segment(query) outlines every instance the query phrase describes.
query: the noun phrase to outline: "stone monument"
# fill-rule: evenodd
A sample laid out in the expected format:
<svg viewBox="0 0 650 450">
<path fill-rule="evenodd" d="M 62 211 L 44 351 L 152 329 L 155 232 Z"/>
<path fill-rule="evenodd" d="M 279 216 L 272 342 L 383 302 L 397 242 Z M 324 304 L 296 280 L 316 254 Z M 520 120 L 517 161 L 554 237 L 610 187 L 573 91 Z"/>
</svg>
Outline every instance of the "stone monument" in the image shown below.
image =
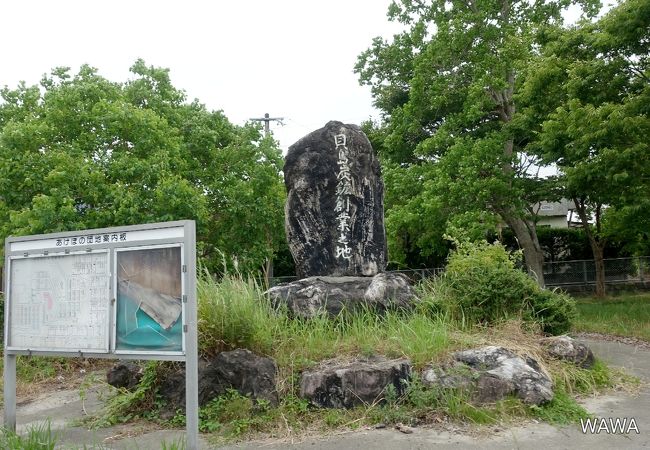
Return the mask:
<svg viewBox="0 0 650 450">
<path fill-rule="evenodd" d="M 404 275 L 384 273 L 387 256 L 383 204 L 383 185 L 379 162 L 367 137 L 358 126 L 330 120 L 324 127 L 309 134 L 291 146 L 285 160 L 284 172 L 287 200 L 285 207 L 285 227 L 290 250 L 293 256 L 299 281 L 279 285 L 266 292 L 275 303 L 284 303 L 295 316 L 310 317 L 324 310 L 331 314 L 338 314 L 343 308 L 352 309 L 361 304 L 381 309 L 409 306 L 415 298 L 408 280 Z"/>
<path fill-rule="evenodd" d="M 358 126 L 331 121 L 324 127 L 309 134 L 290 147 L 285 161 L 284 172 L 287 199 L 285 213 L 285 226 L 290 249 L 295 261 L 297 274 L 300 278 L 329 275 L 334 276 L 373 276 L 385 269 L 386 259 L 386 242 L 384 224 L 383 195 L 383 183 L 380 172 L 380 165 L 368 139 Z"/>
</svg>

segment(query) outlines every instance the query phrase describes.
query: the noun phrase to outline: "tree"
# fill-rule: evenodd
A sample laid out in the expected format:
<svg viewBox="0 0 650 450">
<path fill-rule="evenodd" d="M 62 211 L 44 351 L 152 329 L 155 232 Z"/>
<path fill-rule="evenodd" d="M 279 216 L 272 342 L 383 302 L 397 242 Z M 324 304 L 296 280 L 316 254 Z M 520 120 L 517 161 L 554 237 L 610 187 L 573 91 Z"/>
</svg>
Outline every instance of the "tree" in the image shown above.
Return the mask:
<svg viewBox="0 0 650 450">
<path fill-rule="evenodd" d="M 603 226 L 608 238 L 608 242 L 615 242 L 626 254 L 636 256 L 645 256 L 650 255 L 650 197 L 641 197 L 633 204 L 617 207 L 610 206 L 605 212 L 603 220 Z"/>
<path fill-rule="evenodd" d="M 555 163 L 561 171 L 565 195 L 572 199 L 592 248 L 596 269 L 596 294 L 605 296 L 604 248 L 612 234 L 604 227 L 603 218 L 607 207 L 619 209 L 630 218 L 630 214 L 645 215 L 641 206 L 648 203 L 650 196 L 650 169 L 648 137 L 650 133 L 649 105 L 650 99 L 650 68 L 648 56 L 650 48 L 650 4 L 645 0 L 628 0 L 594 23 L 583 23 L 569 30 L 556 30 L 547 44 L 542 56 L 532 65 L 524 92 L 528 95 L 529 113 L 545 120 L 536 140 L 529 145 L 530 149 L 539 153 L 546 161 Z M 544 102 L 533 101 L 545 97 Z M 630 227 L 634 228 L 634 221 L 630 220 Z"/>
<path fill-rule="evenodd" d="M 148 66 L 140 59 L 130 68 L 135 78 L 125 83 L 113 83 L 100 76 L 95 69 L 84 65 L 74 77 L 67 68 L 56 69 L 37 86 L 2 90 L 0 108 L 0 236 L 20 235 L 182 219 L 196 219 L 199 254 L 211 270 L 221 268 L 221 260 L 238 261 L 240 270 L 257 271 L 278 247 L 282 236 L 283 189 L 280 175 L 281 155 L 274 140 L 262 138 L 260 130 L 252 126 L 239 127 L 230 123 L 221 111 L 211 112 L 196 100 L 188 104 L 184 93 L 173 86 L 167 70 Z"/>
<path fill-rule="evenodd" d="M 421 165 L 406 165 L 397 163 L 385 155 L 387 150 L 384 144 L 385 132 L 375 123 L 369 121 L 362 123 L 362 128 L 368 137 L 374 149 L 378 154 L 382 163 L 382 172 L 385 188 L 385 224 L 389 258 L 389 267 L 402 269 L 409 268 L 429 268 L 442 266 L 449 252 L 450 242 L 443 237 L 447 227 L 448 216 L 442 198 L 426 187 L 434 187 L 431 171 Z"/>
<path fill-rule="evenodd" d="M 472 217 L 488 212 L 497 215 L 513 230 L 522 248 L 528 269 L 543 287 L 542 256 L 530 207 L 538 198 L 527 195 L 539 191 L 530 188 L 527 155 L 522 151 L 529 135 L 518 133 L 516 100 L 519 78 L 533 54 L 538 31 L 552 24 L 561 24 L 561 10 L 570 4 L 568 0 L 537 2 L 502 0 L 491 1 L 471 0 L 444 0 L 422 1 L 402 0 L 399 5 L 394 1 L 389 10 L 389 19 L 404 24 L 406 30 L 388 42 L 376 37 L 371 48 L 360 55 L 356 68 L 361 82 L 370 85 L 376 106 L 383 111 L 387 129 L 386 146 L 391 149 L 386 155 L 401 164 L 422 166 L 436 172 L 437 191 L 445 194 L 446 201 L 457 213 L 470 212 Z M 587 0 L 584 5 L 589 13 L 595 13 L 595 7 Z"/>
</svg>

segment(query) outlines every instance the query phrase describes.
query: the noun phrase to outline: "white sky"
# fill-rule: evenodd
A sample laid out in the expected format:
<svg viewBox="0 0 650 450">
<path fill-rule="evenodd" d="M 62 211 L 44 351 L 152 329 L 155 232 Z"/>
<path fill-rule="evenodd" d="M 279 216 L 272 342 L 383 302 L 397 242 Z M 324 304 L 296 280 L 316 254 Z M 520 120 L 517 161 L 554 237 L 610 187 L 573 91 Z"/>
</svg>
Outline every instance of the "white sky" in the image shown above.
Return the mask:
<svg viewBox="0 0 650 450">
<path fill-rule="evenodd" d="M 285 117 L 285 127 L 272 123 L 274 135 L 284 149 L 306 134 L 323 126 L 329 119 L 357 124 L 379 113 L 372 108 L 369 89 L 359 85 L 353 69 L 358 54 L 370 46 L 373 36 L 389 37 L 399 29 L 387 21 L 386 14 L 390 0 L 187 0 L 183 1 L 153 0 L 15 0 L 0 3 L 0 86 L 16 87 L 20 80 L 34 85 L 55 66 L 70 66 L 75 73 L 83 62 L 98 68 L 101 75 L 113 81 L 126 81 L 129 77 L 128 68 L 140 57 L 149 65 L 169 68 L 173 85 L 186 91 L 189 100 L 197 98 L 211 110 L 222 109 L 232 122 L 241 124 L 253 117 L 261 117 L 267 112 L 273 117 Z"/>
</svg>

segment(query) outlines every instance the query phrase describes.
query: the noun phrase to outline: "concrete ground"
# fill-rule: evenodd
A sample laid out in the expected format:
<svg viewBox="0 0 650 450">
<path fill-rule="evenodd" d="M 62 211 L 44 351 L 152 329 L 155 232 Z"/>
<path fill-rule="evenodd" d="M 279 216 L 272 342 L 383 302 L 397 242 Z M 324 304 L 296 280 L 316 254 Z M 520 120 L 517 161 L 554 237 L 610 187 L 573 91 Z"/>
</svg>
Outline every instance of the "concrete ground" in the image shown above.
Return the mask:
<svg viewBox="0 0 650 450">
<path fill-rule="evenodd" d="M 363 449 L 370 448 L 374 450 L 439 448 L 446 449 L 590 449 L 633 449 L 650 448 L 650 387 L 646 384 L 638 395 L 619 393 L 587 399 L 583 402 L 584 406 L 598 418 L 634 418 L 639 434 L 632 430 L 629 434 L 583 433 L 579 424 L 559 428 L 545 424 L 528 423 L 522 426 L 503 429 L 482 437 L 471 436 L 463 432 L 446 431 L 430 428 L 414 428 L 412 434 L 405 434 L 394 429 L 366 430 L 298 442 L 272 441 L 246 443 L 225 447 L 229 449 L 262 448 L 274 450 L 288 448 L 298 450 Z M 27 404 L 18 405 L 17 422 L 19 431 L 49 418 L 53 428 L 60 429 L 62 434 L 60 448 L 151 449 L 169 448 L 172 443 L 184 437 L 183 430 L 176 431 L 148 429 L 131 424 L 90 431 L 70 423 L 83 416 L 83 409 L 90 413 L 101 405 L 97 392 L 90 392 L 82 405 L 77 391 L 61 391 L 52 393 Z M 650 350 L 636 345 L 603 340 L 581 339 L 594 350 L 595 355 L 612 365 L 625 368 L 630 373 L 650 381 Z M 200 448 L 210 448 L 207 442 L 200 437 Z"/>
</svg>

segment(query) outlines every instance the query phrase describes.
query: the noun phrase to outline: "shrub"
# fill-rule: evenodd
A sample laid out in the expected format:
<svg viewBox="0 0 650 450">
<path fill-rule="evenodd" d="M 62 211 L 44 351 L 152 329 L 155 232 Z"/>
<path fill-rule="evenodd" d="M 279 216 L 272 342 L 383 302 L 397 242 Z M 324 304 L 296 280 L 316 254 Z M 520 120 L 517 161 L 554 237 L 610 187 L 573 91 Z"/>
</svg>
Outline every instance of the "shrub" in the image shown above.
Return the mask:
<svg viewBox="0 0 650 450">
<path fill-rule="evenodd" d="M 573 300 L 567 295 L 541 289 L 534 280 L 521 270 L 521 252 L 510 253 L 499 243 L 490 244 L 486 242 L 476 243 L 457 243 L 457 249 L 450 255 L 445 273 L 433 282 L 432 306 L 436 309 L 466 323 L 490 324 L 511 317 L 520 317 L 540 324 L 545 333 L 559 334 L 568 330 L 575 315 L 575 306 Z"/>
<path fill-rule="evenodd" d="M 529 319 L 540 324 L 543 332 L 554 335 L 558 335 L 567 332 L 571 327 L 577 313 L 575 301 L 565 293 L 554 291 L 537 289 L 531 296 L 529 301 L 531 310 L 531 315 Z"/>
</svg>

